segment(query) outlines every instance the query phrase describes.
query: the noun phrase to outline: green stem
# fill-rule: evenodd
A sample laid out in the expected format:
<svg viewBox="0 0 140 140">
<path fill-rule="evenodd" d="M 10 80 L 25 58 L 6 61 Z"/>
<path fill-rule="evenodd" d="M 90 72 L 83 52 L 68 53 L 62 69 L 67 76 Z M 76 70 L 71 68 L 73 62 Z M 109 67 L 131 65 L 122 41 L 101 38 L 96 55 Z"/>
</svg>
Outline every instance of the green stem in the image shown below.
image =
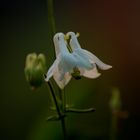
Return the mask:
<svg viewBox="0 0 140 140">
<path fill-rule="evenodd" d="M 62 110 L 63 114 L 65 114 L 66 106 L 66 102 L 65 89 L 60 91 L 62 92 L 60 93 L 61 95 L 62 106 Z M 64 139 L 66 139 L 66 131 L 65 118 L 61 118 L 64 120 L 62 120 L 63 126 L 63 131 L 65 132 L 64 135 Z"/>
<path fill-rule="evenodd" d="M 113 114 L 113 112 L 111 118 L 112 116 L 111 121 L 110 135 L 110 140 L 117 140 L 117 119 L 118 119 L 116 114 Z"/>
<path fill-rule="evenodd" d="M 53 9 L 53 0 L 47 0 L 48 16 L 48 20 L 50 28 L 52 34 L 50 35 L 53 36 L 54 35 L 56 31 L 55 24 L 54 14 Z"/>
<path fill-rule="evenodd" d="M 63 112 L 65 115 L 66 105 L 66 101 L 65 88 L 64 89 L 62 93 L 62 102 L 63 108 Z M 66 129 L 65 122 L 65 118 L 63 118 L 63 122 L 64 126 L 65 136 L 64 136 L 66 140 Z"/>
<path fill-rule="evenodd" d="M 56 33 L 56 27 L 55 27 L 55 18 L 54 18 L 54 11 L 53 11 L 53 0 L 47 0 L 47 15 L 48 15 L 49 35 L 50 35 L 50 38 L 53 38 L 54 34 Z M 55 53 L 53 54 L 53 56 L 55 58 Z M 55 51 L 54 51 L 55 52 Z"/>
<path fill-rule="evenodd" d="M 65 140 L 66 140 L 66 128 L 65 121 L 65 117 L 62 117 L 61 122 L 63 131 L 64 139 Z"/>
<path fill-rule="evenodd" d="M 61 118 L 61 112 L 59 108 L 59 105 L 58 105 L 56 97 L 52 86 L 50 82 L 48 82 L 49 87 L 51 91 L 52 96 L 56 107 L 57 112 L 59 117 Z"/>
<path fill-rule="evenodd" d="M 64 114 L 61 113 L 59 106 L 57 102 L 57 100 L 52 86 L 50 82 L 48 82 L 49 87 L 51 91 L 52 95 L 56 108 L 59 118 L 61 121 L 62 128 L 64 139 L 65 140 L 66 140 L 66 130 L 65 124 L 65 120 L 64 116 L 65 118 Z M 63 111 L 63 113 L 64 113 L 64 112 Z"/>
<path fill-rule="evenodd" d="M 66 107 L 66 100 L 65 91 L 65 87 L 63 91 L 62 89 L 62 108 L 64 113 L 65 113 Z"/>
</svg>

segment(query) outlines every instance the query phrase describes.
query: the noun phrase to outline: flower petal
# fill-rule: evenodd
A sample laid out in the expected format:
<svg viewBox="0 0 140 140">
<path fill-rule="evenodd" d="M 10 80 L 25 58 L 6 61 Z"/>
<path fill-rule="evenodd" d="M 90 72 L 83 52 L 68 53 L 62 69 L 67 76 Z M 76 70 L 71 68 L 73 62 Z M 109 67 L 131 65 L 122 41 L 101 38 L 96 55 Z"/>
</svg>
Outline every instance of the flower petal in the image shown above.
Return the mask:
<svg viewBox="0 0 140 140">
<path fill-rule="evenodd" d="M 71 36 L 70 43 L 70 45 L 73 51 L 75 51 L 77 49 L 81 48 L 81 47 L 77 39 L 77 35 L 73 32 L 69 32 L 65 35 L 67 36 Z"/>
<path fill-rule="evenodd" d="M 63 74 L 61 76 L 61 74 L 58 69 L 57 70 L 53 76 L 54 79 L 58 86 L 62 89 L 64 89 L 64 88 L 68 83 L 71 79 L 71 76 L 68 72 Z M 61 77 L 63 75 L 63 77 L 60 81 L 60 75 Z"/>
<path fill-rule="evenodd" d="M 91 62 L 96 63 L 99 68 L 103 70 L 107 70 L 113 67 L 109 65 L 104 63 L 98 58 L 93 54 L 90 52 L 86 50 L 82 49 L 86 56 L 87 55 L 88 55 L 90 59 L 90 61 L 93 61 Z"/>
<path fill-rule="evenodd" d="M 92 64 L 95 63 L 97 64 L 100 69 L 105 70 L 112 68 L 113 67 L 104 63 L 98 58 L 93 54 L 90 52 L 86 50 L 82 49 L 77 39 L 77 37 L 75 33 L 73 32 L 68 32 L 67 35 L 70 36 L 71 36 L 70 45 L 74 52 L 79 55 L 83 57 L 84 61 L 85 59 L 86 61 L 88 56 L 88 61 L 89 59 Z"/>
<path fill-rule="evenodd" d="M 98 73 L 98 72 L 96 67 L 95 67 L 91 70 L 86 70 L 82 71 L 84 72 L 80 71 L 83 76 L 89 78 L 93 79 L 98 77 L 102 74 Z"/>
<path fill-rule="evenodd" d="M 84 52 L 83 54 L 81 50 L 83 49 L 78 49 L 74 51 L 72 55 L 75 57 L 76 61 L 76 65 L 80 68 L 88 69 L 89 70 L 93 68 L 93 64 L 91 63 L 90 62 L 87 56 L 85 54 L 84 56 Z"/>
<path fill-rule="evenodd" d="M 58 56 L 60 52 L 59 43 L 59 35 L 62 33 L 56 33 L 53 38 L 54 45 L 55 47 L 55 49 L 56 59 L 57 57 Z"/>
<path fill-rule="evenodd" d="M 50 81 L 48 80 L 52 77 L 56 70 L 58 66 L 59 60 L 59 56 L 54 62 L 53 64 L 49 69 L 47 73 L 47 78 L 46 76 L 45 81 Z"/>
</svg>

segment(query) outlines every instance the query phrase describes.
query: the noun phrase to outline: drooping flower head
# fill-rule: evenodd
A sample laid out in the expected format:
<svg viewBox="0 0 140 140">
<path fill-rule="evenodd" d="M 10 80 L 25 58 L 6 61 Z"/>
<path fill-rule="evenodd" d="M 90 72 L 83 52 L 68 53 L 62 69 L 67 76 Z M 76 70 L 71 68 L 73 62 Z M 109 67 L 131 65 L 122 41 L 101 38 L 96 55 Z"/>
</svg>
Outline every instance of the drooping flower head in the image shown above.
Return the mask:
<svg viewBox="0 0 140 140">
<path fill-rule="evenodd" d="M 105 64 L 94 55 L 88 51 L 81 48 L 81 47 L 77 39 L 78 35 L 73 32 L 68 32 L 66 35 L 66 36 L 62 33 L 56 33 L 53 39 L 55 47 L 56 57 L 56 59 L 53 64 L 48 71 L 46 81 L 47 81 L 53 76 L 54 79 L 60 88 L 62 89 L 67 85 L 70 80 L 72 76 L 77 79 L 78 79 L 82 76 L 84 76 L 90 78 L 96 78 L 101 75 L 97 72 L 96 63 L 98 67 L 105 70 L 111 68 L 112 67 L 106 64 Z M 65 38 L 68 38 L 71 37 L 69 45 Z"/>
</svg>

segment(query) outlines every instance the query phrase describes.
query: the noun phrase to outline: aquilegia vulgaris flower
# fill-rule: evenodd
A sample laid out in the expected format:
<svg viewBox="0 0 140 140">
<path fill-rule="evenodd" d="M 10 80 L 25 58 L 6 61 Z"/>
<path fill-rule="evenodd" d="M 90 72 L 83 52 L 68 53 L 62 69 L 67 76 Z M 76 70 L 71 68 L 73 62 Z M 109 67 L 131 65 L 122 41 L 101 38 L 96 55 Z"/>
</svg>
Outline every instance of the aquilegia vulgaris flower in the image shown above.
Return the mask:
<svg viewBox="0 0 140 140">
<path fill-rule="evenodd" d="M 53 39 L 55 47 L 56 57 L 56 59 L 53 64 L 50 68 L 47 73 L 47 76 L 45 80 L 48 81 L 53 76 L 54 79 L 60 88 L 63 89 L 68 83 L 73 76 L 75 79 L 79 79 L 82 76 L 90 78 L 96 78 L 101 75 L 99 74 L 97 70 L 96 65 L 101 69 L 106 70 L 112 67 L 112 66 L 105 64 L 95 56 L 95 55 L 88 51 L 81 48 L 79 43 L 77 39 L 78 35 L 73 32 L 69 32 L 65 35 L 62 33 L 57 33 L 55 34 Z M 70 42 L 69 44 L 67 40 L 69 37 L 71 37 Z"/>
</svg>

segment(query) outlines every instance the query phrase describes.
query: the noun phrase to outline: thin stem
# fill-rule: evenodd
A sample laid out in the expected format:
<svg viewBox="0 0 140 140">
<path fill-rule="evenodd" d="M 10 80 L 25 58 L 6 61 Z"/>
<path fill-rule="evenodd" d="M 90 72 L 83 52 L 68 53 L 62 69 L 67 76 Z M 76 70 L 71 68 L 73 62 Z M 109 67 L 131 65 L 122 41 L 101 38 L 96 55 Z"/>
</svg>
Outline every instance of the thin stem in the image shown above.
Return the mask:
<svg viewBox="0 0 140 140">
<path fill-rule="evenodd" d="M 65 91 L 65 87 L 62 91 L 61 89 L 61 93 L 62 105 L 62 110 L 65 115 L 66 105 L 66 100 Z M 63 131 L 65 132 L 64 135 L 64 139 L 66 139 L 66 127 L 65 122 L 65 118 L 62 118 L 63 128 L 64 130 Z"/>
<path fill-rule="evenodd" d="M 55 20 L 54 16 L 53 3 L 54 3 L 53 0 L 47 0 L 47 12 L 48 20 L 49 30 L 49 34 L 50 38 L 54 38 L 53 37 L 56 32 Z M 53 42 L 50 42 L 50 46 L 53 46 L 52 43 Z M 55 58 L 55 53 L 53 54 L 53 58 Z M 52 51 L 54 52 L 56 51 Z"/>
<path fill-rule="evenodd" d="M 111 118 L 112 116 L 111 121 L 110 135 L 110 140 L 116 140 L 117 138 L 117 118 L 118 120 L 117 115 L 112 113 L 112 114 Z"/>
<path fill-rule="evenodd" d="M 53 88 L 50 82 L 48 82 L 49 87 L 51 91 L 52 95 L 56 108 L 58 114 L 61 119 L 61 114 L 57 101 Z"/>
<path fill-rule="evenodd" d="M 65 87 L 63 91 L 62 89 L 62 110 L 65 115 L 66 105 L 66 100 L 65 91 Z M 63 132 L 64 130 L 64 139 L 66 139 L 66 127 L 65 118 L 62 118 L 63 128 L 64 126 L 63 130 L 64 128 Z"/>
<path fill-rule="evenodd" d="M 66 106 L 66 100 L 65 89 L 65 87 L 63 91 L 62 89 L 62 105 L 63 111 L 65 114 Z"/>
<path fill-rule="evenodd" d="M 66 140 L 66 132 L 65 121 L 64 114 L 61 113 L 59 106 L 57 102 L 57 100 L 52 86 L 50 82 L 48 82 L 49 87 L 51 91 L 52 95 L 56 108 L 59 118 L 61 121 L 62 128 L 64 139 L 65 140 Z M 63 111 L 63 113 L 64 113 L 64 112 Z"/>
<path fill-rule="evenodd" d="M 62 116 L 61 121 L 63 132 L 64 140 L 66 140 L 66 128 L 65 121 L 65 117 L 63 117 Z"/>
<path fill-rule="evenodd" d="M 55 24 L 54 14 L 53 9 L 53 0 L 47 0 L 48 16 L 48 20 L 50 28 L 52 34 L 50 35 L 53 36 L 54 35 L 56 31 Z"/>
</svg>

